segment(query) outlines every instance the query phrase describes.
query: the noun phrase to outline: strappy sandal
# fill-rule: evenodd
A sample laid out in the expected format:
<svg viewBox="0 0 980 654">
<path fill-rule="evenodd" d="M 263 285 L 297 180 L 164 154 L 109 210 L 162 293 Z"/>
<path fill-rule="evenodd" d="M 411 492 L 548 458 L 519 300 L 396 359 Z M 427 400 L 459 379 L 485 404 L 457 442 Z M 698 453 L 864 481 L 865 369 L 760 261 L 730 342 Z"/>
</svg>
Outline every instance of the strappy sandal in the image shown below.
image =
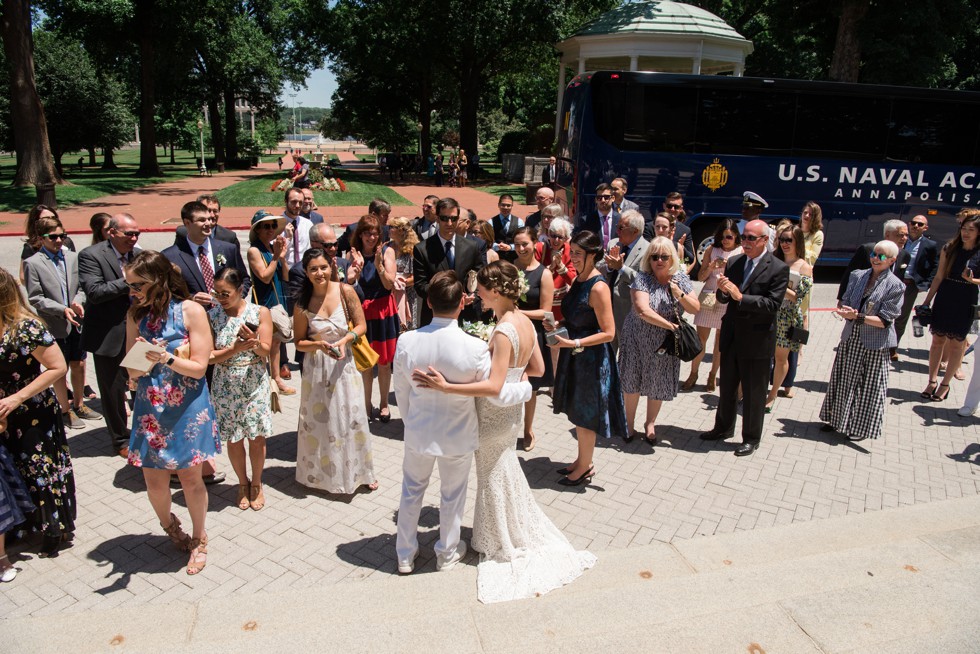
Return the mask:
<svg viewBox="0 0 980 654">
<path fill-rule="evenodd" d="M 238 498 L 237 503 L 239 509 L 244 511 L 250 508 L 250 483 L 247 479 L 244 484 L 239 484 Z"/>
<path fill-rule="evenodd" d="M 249 504 L 252 510 L 257 511 L 261 510 L 265 504 L 265 499 L 262 486 L 260 485 L 251 485 L 251 492 Z"/>
<path fill-rule="evenodd" d="M 689 391 L 693 389 L 697 383 L 698 379 L 698 374 L 693 374 L 688 376 L 688 379 L 682 384 L 681 389 L 684 391 Z"/>
<path fill-rule="evenodd" d="M 931 399 L 937 389 L 938 383 L 938 379 L 934 380 L 930 380 L 928 383 L 926 389 L 919 395 L 924 399 Z"/>
<path fill-rule="evenodd" d="M 207 553 L 208 538 L 206 534 L 199 539 L 194 538 L 190 540 L 190 558 L 186 570 L 186 574 L 193 576 L 201 572 L 207 564 Z"/>
<path fill-rule="evenodd" d="M 949 384 L 939 384 L 935 392 L 931 396 L 931 400 L 934 402 L 940 402 L 946 400 L 949 394 L 950 390 Z M 939 389 L 941 389 L 944 387 L 946 388 L 946 392 L 942 394 L 939 393 Z"/>
<path fill-rule="evenodd" d="M 175 547 L 181 551 L 187 551 L 191 549 L 190 544 L 192 539 L 188 534 L 181 529 L 181 524 L 178 518 L 171 512 L 171 522 L 169 526 L 165 526 L 161 524 L 165 532 L 170 538 Z"/>
</svg>

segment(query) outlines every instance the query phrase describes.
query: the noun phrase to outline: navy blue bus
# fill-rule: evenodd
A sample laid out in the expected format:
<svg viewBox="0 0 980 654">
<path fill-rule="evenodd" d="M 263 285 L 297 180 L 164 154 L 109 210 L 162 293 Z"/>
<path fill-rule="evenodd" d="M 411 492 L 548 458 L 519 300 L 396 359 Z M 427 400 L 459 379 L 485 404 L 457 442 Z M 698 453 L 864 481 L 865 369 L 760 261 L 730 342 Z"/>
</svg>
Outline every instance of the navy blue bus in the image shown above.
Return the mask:
<svg viewBox="0 0 980 654">
<path fill-rule="evenodd" d="M 825 245 L 819 261 L 825 265 L 846 265 L 858 243 L 881 239 L 883 222 L 895 218 L 906 220 L 920 213 L 930 217 L 930 236 L 941 243 L 955 235 L 955 213 L 964 207 L 980 207 L 980 93 L 793 80 L 602 71 L 574 77 L 565 91 L 558 140 L 559 180 L 572 217 L 584 214 L 594 206 L 594 187 L 617 176 L 628 180 L 628 197 L 639 204 L 644 214 L 656 214 L 668 192 L 681 192 L 696 247 L 711 236 L 718 221 L 726 217 L 740 218 L 741 196 L 746 189 L 761 194 L 770 204 L 762 216 L 771 223 L 785 217 L 797 220 L 805 201 L 815 200 L 823 210 Z"/>
</svg>

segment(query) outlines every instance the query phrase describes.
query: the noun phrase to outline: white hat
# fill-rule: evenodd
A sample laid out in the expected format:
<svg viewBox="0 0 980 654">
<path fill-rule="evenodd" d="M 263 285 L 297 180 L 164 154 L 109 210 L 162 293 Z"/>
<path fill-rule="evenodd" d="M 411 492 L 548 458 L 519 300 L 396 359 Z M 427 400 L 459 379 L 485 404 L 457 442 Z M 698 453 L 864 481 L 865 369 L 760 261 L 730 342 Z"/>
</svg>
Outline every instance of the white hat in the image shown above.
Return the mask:
<svg viewBox="0 0 980 654">
<path fill-rule="evenodd" d="M 747 190 L 743 195 L 743 207 L 755 207 L 768 208 L 768 204 L 765 199 L 756 193 Z"/>
</svg>

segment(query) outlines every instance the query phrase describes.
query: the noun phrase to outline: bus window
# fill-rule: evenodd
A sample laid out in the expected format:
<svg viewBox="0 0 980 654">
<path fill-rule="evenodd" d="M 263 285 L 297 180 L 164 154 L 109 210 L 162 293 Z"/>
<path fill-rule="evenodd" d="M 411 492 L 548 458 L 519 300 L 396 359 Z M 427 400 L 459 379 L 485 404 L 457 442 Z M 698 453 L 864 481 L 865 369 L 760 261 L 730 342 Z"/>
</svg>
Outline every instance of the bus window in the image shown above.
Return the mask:
<svg viewBox="0 0 980 654">
<path fill-rule="evenodd" d="M 794 141 L 794 155 L 852 159 L 880 159 L 884 157 L 891 101 L 868 96 L 853 96 L 799 94 L 796 131 Z"/>
<path fill-rule="evenodd" d="M 681 86 L 671 87 L 659 87 L 642 84 L 612 83 L 593 85 L 593 105 L 596 117 L 595 126 L 597 135 L 610 144 L 622 150 L 643 151 L 655 150 L 663 152 L 691 152 L 694 137 L 697 95 L 696 89 Z"/>
<path fill-rule="evenodd" d="M 896 99 L 893 107 L 887 151 L 887 158 L 896 161 L 923 163 L 941 163 L 959 165 L 972 165 L 976 162 L 978 131 L 977 113 L 980 106 L 921 100 L 908 100 Z"/>
<path fill-rule="evenodd" d="M 720 153 L 749 155 L 769 155 L 788 154 L 792 149 L 795 97 L 791 94 L 775 92 L 771 89 L 757 89 L 743 90 L 706 88 L 701 90 L 701 99 L 697 123 L 697 141 L 696 152 L 709 154 Z"/>
</svg>

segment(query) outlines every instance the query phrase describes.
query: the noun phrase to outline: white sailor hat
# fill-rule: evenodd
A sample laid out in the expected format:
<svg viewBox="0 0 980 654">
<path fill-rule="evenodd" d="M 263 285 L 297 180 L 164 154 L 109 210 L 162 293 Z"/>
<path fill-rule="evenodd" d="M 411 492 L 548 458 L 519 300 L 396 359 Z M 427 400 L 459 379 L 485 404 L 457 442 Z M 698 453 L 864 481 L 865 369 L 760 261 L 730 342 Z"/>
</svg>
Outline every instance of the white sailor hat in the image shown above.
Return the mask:
<svg viewBox="0 0 980 654">
<path fill-rule="evenodd" d="M 743 195 L 743 207 L 755 207 L 768 208 L 768 204 L 765 199 L 756 193 L 747 190 Z"/>
</svg>

